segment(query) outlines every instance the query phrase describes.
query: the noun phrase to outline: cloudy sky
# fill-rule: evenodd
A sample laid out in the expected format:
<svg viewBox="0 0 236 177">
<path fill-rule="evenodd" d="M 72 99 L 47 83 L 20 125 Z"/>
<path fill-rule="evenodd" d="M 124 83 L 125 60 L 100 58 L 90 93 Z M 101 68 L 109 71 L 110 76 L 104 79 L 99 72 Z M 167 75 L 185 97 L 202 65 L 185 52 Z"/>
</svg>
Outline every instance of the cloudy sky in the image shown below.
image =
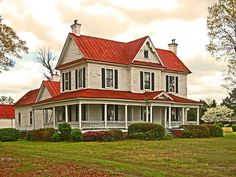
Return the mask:
<svg viewBox="0 0 236 177">
<path fill-rule="evenodd" d="M 58 57 L 74 19 L 78 19 L 82 26 L 82 34 L 101 37 L 121 41 L 127 41 L 144 36 L 149 35 L 157 48 L 162 48 L 167 49 L 167 45 L 174 37 L 177 41 L 178 45 L 178 55 L 190 69 L 194 73 L 188 76 L 188 97 L 196 100 L 209 98 L 213 98 L 219 101 L 228 93 L 221 86 L 222 82 L 222 69 L 223 71 L 226 63 L 217 61 L 206 52 L 205 47 L 208 41 L 206 23 L 207 9 L 215 0 L 118 0 L 43 0 L 38 1 L 26 0 L 0 0 L 0 15 L 2 15 L 3 21 L 14 29 L 22 39 L 26 40 L 28 46 L 30 50 L 29 54 L 23 55 L 23 59 L 17 62 L 15 67 L 9 71 L 0 74 L 0 95 L 11 96 L 16 100 L 29 90 L 34 89 L 39 87 L 42 79 L 42 68 L 34 62 L 36 51 L 39 47 L 45 46 L 49 46 Z"/>
</svg>

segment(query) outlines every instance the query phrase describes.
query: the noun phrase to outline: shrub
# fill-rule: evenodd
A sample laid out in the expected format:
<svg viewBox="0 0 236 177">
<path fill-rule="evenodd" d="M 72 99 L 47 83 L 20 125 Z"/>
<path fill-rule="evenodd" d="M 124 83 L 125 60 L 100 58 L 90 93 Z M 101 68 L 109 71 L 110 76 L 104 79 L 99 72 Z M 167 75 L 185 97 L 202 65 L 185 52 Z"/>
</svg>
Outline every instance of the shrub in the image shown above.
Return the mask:
<svg viewBox="0 0 236 177">
<path fill-rule="evenodd" d="M 236 124 L 233 124 L 232 127 L 232 129 L 235 133 L 236 131 Z"/>
<path fill-rule="evenodd" d="M 79 130 L 72 130 L 71 133 L 71 140 L 77 142 L 84 140 L 83 139 L 83 135 L 81 131 Z"/>
<path fill-rule="evenodd" d="M 59 142 L 63 140 L 60 133 L 58 132 L 56 132 L 52 135 L 51 140 L 54 142 Z"/>
<path fill-rule="evenodd" d="M 27 137 L 28 132 L 26 131 L 19 131 L 19 138 L 22 139 L 26 139 Z"/>
<path fill-rule="evenodd" d="M 220 127 L 224 127 L 224 124 L 220 122 L 216 123 L 216 125 Z"/>
<path fill-rule="evenodd" d="M 19 137 L 19 131 L 13 128 L 2 128 L 4 129 L 0 129 L 0 141 L 4 142 L 11 141 L 17 141 Z"/>
<path fill-rule="evenodd" d="M 209 130 L 209 133 L 211 137 L 223 137 L 223 130 L 220 126 L 213 124 L 205 124 L 205 126 L 207 126 Z"/>
<path fill-rule="evenodd" d="M 131 124 L 128 128 L 128 136 L 129 138 L 138 139 L 149 140 L 153 140 L 162 139 L 165 135 L 165 131 L 164 127 L 158 124 L 146 123 L 138 123 L 134 124 Z"/>
<path fill-rule="evenodd" d="M 71 126 L 67 123 L 63 123 L 59 124 L 59 125 L 58 129 L 61 134 L 62 139 L 65 140 L 69 140 L 70 139 L 71 131 L 72 131 Z"/>
<path fill-rule="evenodd" d="M 118 130 L 112 130 L 108 131 L 101 131 L 91 132 L 93 131 L 85 132 L 83 135 L 83 140 L 86 141 L 115 141 L 120 140 L 125 138 L 125 134 L 122 131 Z"/>
<path fill-rule="evenodd" d="M 181 137 L 188 138 L 200 138 L 209 137 L 210 135 L 208 127 L 204 125 L 183 125 L 180 127 L 184 129 L 183 136 Z"/>
<path fill-rule="evenodd" d="M 29 131 L 27 135 L 27 139 L 31 141 L 51 141 L 52 134 L 53 135 L 55 132 L 56 131 L 52 128 L 44 128 L 46 129 L 41 129 L 33 130 Z"/>
</svg>

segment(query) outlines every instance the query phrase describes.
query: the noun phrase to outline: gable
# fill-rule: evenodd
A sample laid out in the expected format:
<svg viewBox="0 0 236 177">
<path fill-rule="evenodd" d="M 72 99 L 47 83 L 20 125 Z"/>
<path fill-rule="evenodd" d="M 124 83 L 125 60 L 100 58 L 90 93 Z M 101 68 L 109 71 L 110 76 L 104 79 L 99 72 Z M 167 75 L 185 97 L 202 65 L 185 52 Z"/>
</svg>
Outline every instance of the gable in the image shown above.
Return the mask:
<svg viewBox="0 0 236 177">
<path fill-rule="evenodd" d="M 155 95 L 154 100 L 173 100 L 167 93 L 163 91 L 164 92 L 162 92 L 156 96 Z"/>
<path fill-rule="evenodd" d="M 159 56 L 158 55 L 154 46 L 152 43 L 152 42 L 149 37 L 145 40 L 145 41 L 142 46 L 139 50 L 139 51 L 135 57 L 133 61 L 152 62 L 151 63 L 163 64 L 162 63 Z M 148 58 L 145 58 L 145 54 L 143 53 L 148 52 Z"/>
<path fill-rule="evenodd" d="M 76 44 L 72 39 L 69 35 L 65 43 L 62 51 L 58 61 L 57 66 L 58 66 L 62 64 L 68 63 L 82 58 L 84 57 L 82 53 Z"/>
<path fill-rule="evenodd" d="M 42 88 L 41 86 L 40 91 L 37 97 L 36 102 L 38 102 L 52 97 L 47 88 L 42 84 Z"/>
</svg>

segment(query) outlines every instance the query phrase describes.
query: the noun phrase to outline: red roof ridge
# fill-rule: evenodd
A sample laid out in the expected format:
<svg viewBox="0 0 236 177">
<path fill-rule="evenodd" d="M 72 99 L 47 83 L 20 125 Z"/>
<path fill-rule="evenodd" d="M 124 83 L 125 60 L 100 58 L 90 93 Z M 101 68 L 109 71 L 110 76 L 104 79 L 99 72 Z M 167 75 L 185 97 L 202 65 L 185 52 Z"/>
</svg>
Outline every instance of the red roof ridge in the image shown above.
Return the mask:
<svg viewBox="0 0 236 177">
<path fill-rule="evenodd" d="M 37 96 L 40 89 L 38 88 L 39 89 L 34 89 L 29 91 L 14 104 L 14 106 L 22 106 L 34 104 Z"/>
</svg>

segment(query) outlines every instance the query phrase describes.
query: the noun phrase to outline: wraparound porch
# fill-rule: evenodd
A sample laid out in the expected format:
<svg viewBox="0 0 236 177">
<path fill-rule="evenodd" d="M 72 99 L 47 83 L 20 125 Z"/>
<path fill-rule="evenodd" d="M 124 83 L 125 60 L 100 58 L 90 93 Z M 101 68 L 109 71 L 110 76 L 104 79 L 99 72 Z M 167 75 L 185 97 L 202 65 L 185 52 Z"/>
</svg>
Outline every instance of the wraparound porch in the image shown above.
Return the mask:
<svg viewBox="0 0 236 177">
<path fill-rule="evenodd" d="M 65 122 L 69 123 L 72 127 L 84 130 L 101 129 L 127 129 L 130 124 L 143 122 L 157 123 L 162 125 L 166 128 L 173 128 L 178 127 L 183 124 L 199 124 L 199 106 L 193 105 L 170 104 L 150 103 L 129 104 L 117 102 L 107 103 L 89 102 L 82 102 L 70 104 L 60 105 L 49 107 L 42 108 L 43 114 L 43 127 L 52 127 L 57 128 L 60 123 Z M 188 118 L 188 110 L 193 108 L 196 112 L 196 119 L 190 121 Z"/>
</svg>

